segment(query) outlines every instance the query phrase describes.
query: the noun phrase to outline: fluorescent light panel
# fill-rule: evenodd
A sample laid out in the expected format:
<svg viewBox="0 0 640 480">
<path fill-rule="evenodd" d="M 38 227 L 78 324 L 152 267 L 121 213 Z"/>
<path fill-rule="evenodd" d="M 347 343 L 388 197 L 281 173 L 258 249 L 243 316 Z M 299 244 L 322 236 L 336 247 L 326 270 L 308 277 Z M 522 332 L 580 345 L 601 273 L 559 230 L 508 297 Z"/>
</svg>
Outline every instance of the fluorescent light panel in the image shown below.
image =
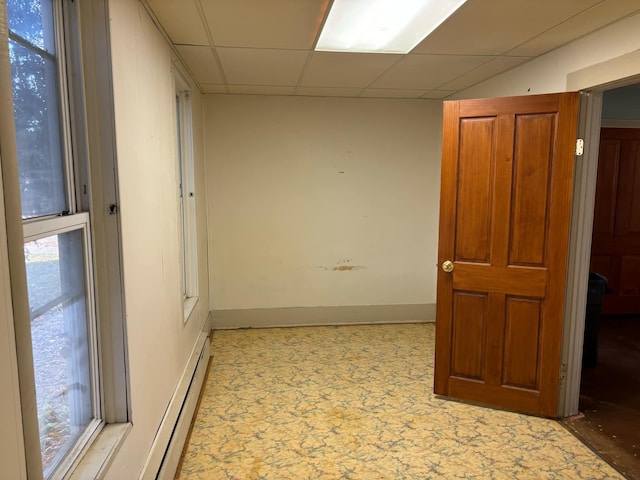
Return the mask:
<svg viewBox="0 0 640 480">
<path fill-rule="evenodd" d="M 370 53 L 391 53 L 406 54 L 432 32 L 461 6 L 467 0 L 334 0 L 332 7 L 315 49 L 317 51 L 357 52 Z"/>
</svg>

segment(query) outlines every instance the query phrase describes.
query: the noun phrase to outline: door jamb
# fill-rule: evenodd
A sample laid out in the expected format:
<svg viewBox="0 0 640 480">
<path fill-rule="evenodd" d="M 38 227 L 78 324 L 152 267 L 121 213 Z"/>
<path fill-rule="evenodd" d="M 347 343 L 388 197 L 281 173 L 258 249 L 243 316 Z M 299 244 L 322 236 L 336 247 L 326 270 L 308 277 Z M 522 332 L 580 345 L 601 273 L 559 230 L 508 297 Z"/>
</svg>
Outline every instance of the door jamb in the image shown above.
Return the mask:
<svg viewBox="0 0 640 480">
<path fill-rule="evenodd" d="M 621 62 L 621 58 L 617 58 L 568 75 L 567 90 L 571 91 L 590 84 L 590 79 L 599 78 L 607 83 L 587 86 L 582 93 L 578 131 L 579 137 L 585 140 L 584 155 L 577 158 L 575 167 L 572 214 L 570 228 L 569 252 L 565 298 L 558 412 L 558 417 L 568 417 L 578 414 L 582 365 L 582 355 L 593 223 L 602 110 L 602 96 L 604 91 L 640 82 L 640 74 L 637 69 L 637 63 L 628 63 L 628 57 L 638 58 L 640 50 L 624 57 L 625 62 Z M 590 75 L 595 68 L 609 73 L 598 76 Z M 624 64 L 625 69 L 605 68 L 609 65 L 613 66 Z"/>
<path fill-rule="evenodd" d="M 586 140 L 583 157 L 576 157 L 574 176 L 573 204 L 570 228 L 569 251 L 565 300 L 558 412 L 560 417 L 566 417 L 578 414 L 582 361 L 583 344 L 591 247 L 597 173 L 602 104 L 602 91 L 581 92 L 580 114 L 578 126 L 578 137 Z"/>
</svg>

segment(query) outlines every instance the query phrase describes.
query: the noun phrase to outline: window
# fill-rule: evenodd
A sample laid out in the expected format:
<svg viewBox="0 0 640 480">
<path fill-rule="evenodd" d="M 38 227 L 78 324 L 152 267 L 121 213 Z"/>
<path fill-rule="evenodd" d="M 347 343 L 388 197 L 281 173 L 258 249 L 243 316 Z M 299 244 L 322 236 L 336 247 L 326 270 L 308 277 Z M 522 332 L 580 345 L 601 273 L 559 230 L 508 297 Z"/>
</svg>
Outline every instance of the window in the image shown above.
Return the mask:
<svg viewBox="0 0 640 480">
<path fill-rule="evenodd" d="M 184 319 L 187 320 L 197 300 L 197 243 L 195 213 L 194 169 L 193 156 L 192 118 L 189 85 L 182 75 L 176 71 L 175 78 L 176 87 L 175 95 L 177 160 L 178 176 L 178 191 L 180 208 L 179 215 L 181 238 L 180 253 L 181 257 L 184 310 Z"/>
<path fill-rule="evenodd" d="M 124 343 L 118 347 L 99 344 L 99 330 L 120 327 L 110 321 L 100 324 L 95 281 L 96 257 L 93 251 L 105 242 L 93 237 L 92 226 L 94 222 L 89 175 L 88 136 L 84 113 L 85 98 L 82 86 L 83 65 L 80 55 L 79 2 L 63 0 L 7 0 L 8 45 L 13 97 L 21 214 L 23 220 L 24 256 L 30 317 L 28 327 L 16 324 L 16 331 L 28 329 L 30 341 L 17 341 L 17 349 L 23 352 L 19 368 L 26 443 L 34 436 L 39 437 L 40 451 L 26 450 L 29 478 L 62 478 L 68 473 L 105 424 L 105 417 L 114 421 L 126 421 L 128 412 L 109 405 L 126 402 L 126 391 L 118 396 L 113 392 L 126 390 L 122 362 L 115 357 L 124 358 Z M 119 380 L 105 384 L 102 373 L 105 368 Z M 105 287 L 105 304 L 119 298 Z M 105 249 L 102 261 L 109 256 Z"/>
<path fill-rule="evenodd" d="M 96 371 L 96 342 L 92 308 L 93 304 L 90 281 L 88 215 L 78 214 L 51 221 L 33 222 L 25 226 L 25 254 L 31 322 L 31 335 L 38 421 L 42 464 L 45 477 L 49 477 L 83 436 L 91 435 L 101 424 L 101 406 Z"/>
</svg>

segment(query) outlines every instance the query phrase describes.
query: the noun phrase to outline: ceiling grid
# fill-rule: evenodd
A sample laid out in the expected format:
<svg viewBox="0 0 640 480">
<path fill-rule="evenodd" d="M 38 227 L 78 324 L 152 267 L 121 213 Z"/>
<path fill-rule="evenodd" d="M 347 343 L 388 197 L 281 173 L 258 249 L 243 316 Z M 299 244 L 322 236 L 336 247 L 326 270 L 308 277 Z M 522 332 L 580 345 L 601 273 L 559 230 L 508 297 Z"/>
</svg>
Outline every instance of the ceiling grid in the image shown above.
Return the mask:
<svg viewBox="0 0 640 480">
<path fill-rule="evenodd" d="M 637 0 L 500 0 L 469 0 L 431 34 L 407 54 L 319 52 L 313 50 L 329 11 L 331 0 L 143 0 L 203 93 L 382 97 L 397 98 L 445 98 L 618 20 L 640 11 L 640 5 Z"/>
</svg>

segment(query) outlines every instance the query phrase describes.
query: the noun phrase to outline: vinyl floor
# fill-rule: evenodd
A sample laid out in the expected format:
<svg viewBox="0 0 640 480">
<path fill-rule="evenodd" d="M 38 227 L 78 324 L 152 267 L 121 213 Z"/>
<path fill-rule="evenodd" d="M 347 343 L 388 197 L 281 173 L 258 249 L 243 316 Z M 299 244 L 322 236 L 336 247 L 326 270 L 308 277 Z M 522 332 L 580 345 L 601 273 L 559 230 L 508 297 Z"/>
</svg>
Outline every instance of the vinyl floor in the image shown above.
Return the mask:
<svg viewBox="0 0 640 480">
<path fill-rule="evenodd" d="M 214 331 L 212 338 L 212 360 L 196 417 L 176 478 L 183 479 L 250 479 L 254 480 L 355 479 L 622 479 L 621 475 L 556 421 L 485 408 L 444 399 L 433 395 L 434 324 L 429 324 L 380 325 Z"/>
</svg>

